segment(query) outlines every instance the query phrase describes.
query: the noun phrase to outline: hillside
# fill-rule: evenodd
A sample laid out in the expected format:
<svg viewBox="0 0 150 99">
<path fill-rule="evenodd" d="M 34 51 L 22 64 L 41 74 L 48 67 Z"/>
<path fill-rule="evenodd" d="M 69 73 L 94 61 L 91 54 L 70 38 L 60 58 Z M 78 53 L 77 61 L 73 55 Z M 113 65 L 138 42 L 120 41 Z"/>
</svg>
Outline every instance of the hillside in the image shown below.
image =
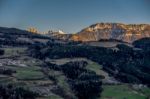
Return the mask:
<svg viewBox="0 0 150 99">
<path fill-rule="evenodd" d="M 136 41 L 131 44 L 117 40 L 112 39 L 106 40 L 100 40 L 97 42 L 85 42 L 65 41 L 56 39 L 43 35 L 33 33 L 18 29 L 12 28 L 0 28 L 0 41 L 1 39 L 0 48 L 0 99 L 19 99 L 16 97 L 20 97 L 23 99 L 92 99 L 112 99 L 110 98 L 118 99 L 122 98 L 133 99 L 135 98 L 140 99 L 145 99 L 149 98 L 150 94 L 149 81 L 150 76 L 149 71 L 149 61 L 150 57 L 149 54 L 150 50 L 149 45 L 149 38 L 140 39 Z"/>
<path fill-rule="evenodd" d="M 37 42 L 43 42 L 43 43 L 48 41 L 53 39 L 50 39 L 52 38 L 39 34 L 30 32 L 23 30 L 18 29 L 16 28 L 12 28 L 0 27 L 0 44 L 3 45 L 9 45 L 13 46 L 11 45 L 16 46 L 29 45 L 33 44 Z"/>
</svg>

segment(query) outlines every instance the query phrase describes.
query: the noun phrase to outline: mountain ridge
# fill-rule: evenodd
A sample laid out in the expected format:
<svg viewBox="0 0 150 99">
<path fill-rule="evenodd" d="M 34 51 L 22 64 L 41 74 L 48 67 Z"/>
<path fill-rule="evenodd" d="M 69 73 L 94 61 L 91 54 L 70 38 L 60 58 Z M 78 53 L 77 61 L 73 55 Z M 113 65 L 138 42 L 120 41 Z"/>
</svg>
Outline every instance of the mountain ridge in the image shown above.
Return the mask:
<svg viewBox="0 0 150 99">
<path fill-rule="evenodd" d="M 102 39 L 112 39 L 121 40 L 127 42 L 132 42 L 139 39 L 147 37 L 150 37 L 150 25 L 148 24 L 131 24 L 115 23 L 98 23 L 91 25 L 88 27 L 83 29 L 79 32 L 77 34 L 73 34 L 71 38 L 70 39 L 70 40 L 77 41 L 98 41 Z"/>
</svg>

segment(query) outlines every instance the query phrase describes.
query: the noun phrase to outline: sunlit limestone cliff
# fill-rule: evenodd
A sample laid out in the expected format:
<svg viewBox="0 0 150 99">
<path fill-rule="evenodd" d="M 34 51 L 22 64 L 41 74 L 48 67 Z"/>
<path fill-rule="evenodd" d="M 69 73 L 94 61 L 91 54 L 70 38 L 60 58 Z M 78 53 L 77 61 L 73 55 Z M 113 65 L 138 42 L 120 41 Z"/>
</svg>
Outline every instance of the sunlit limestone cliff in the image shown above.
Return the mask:
<svg viewBox="0 0 150 99">
<path fill-rule="evenodd" d="M 79 41 L 98 41 L 102 39 L 112 39 L 121 40 L 127 42 L 132 42 L 138 39 L 146 37 L 150 37 L 150 25 L 144 24 L 129 24 L 113 23 L 99 23 L 92 25 L 82 30 L 78 33 L 71 36 L 70 40 Z"/>
</svg>

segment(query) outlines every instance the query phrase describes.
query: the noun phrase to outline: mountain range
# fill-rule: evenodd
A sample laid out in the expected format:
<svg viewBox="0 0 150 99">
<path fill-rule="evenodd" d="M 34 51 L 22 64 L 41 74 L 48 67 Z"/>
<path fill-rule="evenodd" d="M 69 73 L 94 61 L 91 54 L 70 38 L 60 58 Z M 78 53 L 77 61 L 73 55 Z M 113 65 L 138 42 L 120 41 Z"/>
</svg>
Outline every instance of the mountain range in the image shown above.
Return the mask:
<svg viewBox="0 0 150 99">
<path fill-rule="evenodd" d="M 150 25 L 148 24 L 130 24 L 114 23 L 97 23 L 95 24 L 94 24 L 86 28 L 85 28 L 79 32 L 75 34 L 61 34 L 55 35 L 56 38 L 67 40 L 80 41 L 86 42 L 89 41 L 98 41 L 104 39 L 114 39 L 119 40 L 130 43 L 136 40 L 147 37 L 150 37 Z"/>
<path fill-rule="evenodd" d="M 139 39 L 147 37 L 150 37 L 150 24 L 131 24 L 113 23 L 98 23 L 94 24 L 81 30 L 80 32 L 74 34 L 70 34 L 60 31 L 48 31 L 48 33 L 46 34 L 39 34 L 47 38 L 51 38 L 63 40 L 68 41 L 80 41 L 85 42 L 94 41 L 107 40 L 112 39 L 121 41 L 131 43 Z M 27 37 L 31 34 L 37 36 L 35 37 L 39 37 L 38 33 L 34 33 L 27 31 L 21 30 L 14 28 L 10 28 L 0 27 L 0 33 L 4 33 L 3 34 L 0 39 L 3 38 L 3 35 L 7 35 L 7 33 L 9 37 L 15 37 L 17 36 L 13 34 L 22 35 L 26 35 Z M 18 39 L 22 40 L 25 38 L 22 36 Z"/>
</svg>

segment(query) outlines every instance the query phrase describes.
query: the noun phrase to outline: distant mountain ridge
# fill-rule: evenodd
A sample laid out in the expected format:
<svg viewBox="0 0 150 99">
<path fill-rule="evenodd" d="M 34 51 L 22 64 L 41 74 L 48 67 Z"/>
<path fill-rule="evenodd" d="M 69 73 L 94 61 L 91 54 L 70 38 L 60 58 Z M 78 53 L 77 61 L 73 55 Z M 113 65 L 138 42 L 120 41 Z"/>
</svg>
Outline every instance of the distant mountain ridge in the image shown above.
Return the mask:
<svg viewBox="0 0 150 99">
<path fill-rule="evenodd" d="M 121 40 L 127 42 L 132 42 L 139 39 L 147 37 L 150 37 L 150 25 L 148 24 L 130 24 L 114 23 L 96 23 L 98 24 L 94 24 L 82 30 L 78 33 L 71 36 L 70 40 L 77 41 L 98 41 L 102 39 L 112 39 Z"/>
<path fill-rule="evenodd" d="M 57 39 L 68 41 L 68 40 L 75 41 L 81 41 L 85 42 L 92 41 L 109 40 L 110 39 L 119 40 L 125 42 L 131 43 L 139 39 L 143 38 L 150 37 L 150 24 L 131 24 L 113 23 L 97 23 L 83 29 L 79 32 L 74 34 L 68 34 L 62 31 L 48 31 L 48 33 L 44 34 L 38 33 L 34 33 L 27 31 L 22 30 L 14 28 L 10 28 L 0 27 L 0 32 L 6 35 L 8 34 L 13 36 L 10 37 L 17 37 L 14 35 L 26 35 L 28 37 L 33 36 L 33 35 L 39 38 L 39 37 L 43 36 L 42 37 Z M 1 37 L 3 36 L 2 34 Z"/>
</svg>

